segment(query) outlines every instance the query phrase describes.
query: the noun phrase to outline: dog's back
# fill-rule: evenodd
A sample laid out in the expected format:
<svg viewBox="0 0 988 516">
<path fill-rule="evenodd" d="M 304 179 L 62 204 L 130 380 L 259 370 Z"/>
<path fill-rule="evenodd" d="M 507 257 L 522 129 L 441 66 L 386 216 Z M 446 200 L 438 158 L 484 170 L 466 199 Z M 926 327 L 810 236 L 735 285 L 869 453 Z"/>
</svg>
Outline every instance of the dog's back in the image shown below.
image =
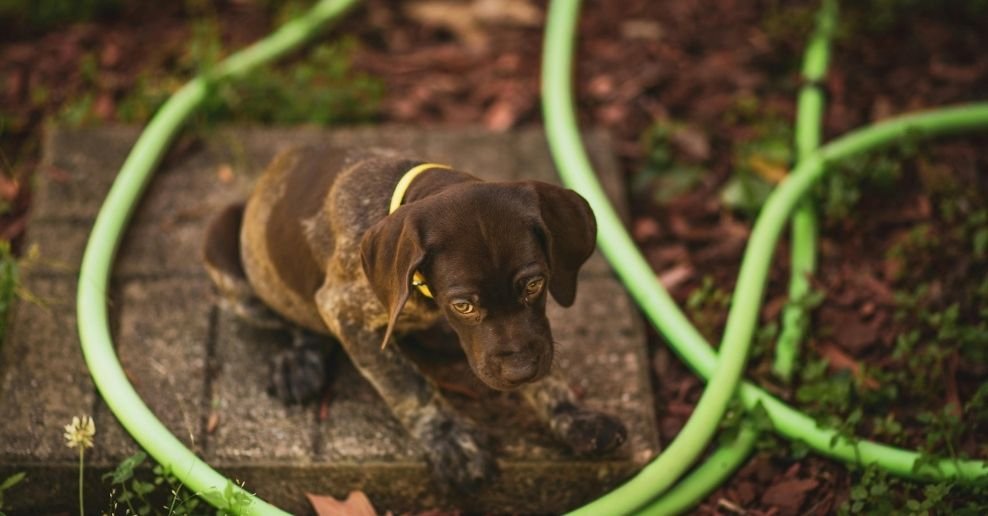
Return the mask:
<svg viewBox="0 0 988 516">
<path fill-rule="evenodd" d="M 388 189 L 378 187 L 378 183 L 391 185 L 411 162 L 385 150 L 348 151 L 328 146 L 292 148 L 279 153 L 257 182 L 246 204 L 240 234 L 240 254 L 244 270 L 255 295 L 276 312 L 295 324 L 319 333 L 329 332 L 316 308 L 314 296 L 325 280 L 327 266 L 335 259 L 351 260 L 337 254 L 355 252 L 359 246 L 354 243 L 373 222 L 386 214 Z M 344 267 L 353 273 L 361 273 L 358 260 L 355 267 Z"/>
</svg>

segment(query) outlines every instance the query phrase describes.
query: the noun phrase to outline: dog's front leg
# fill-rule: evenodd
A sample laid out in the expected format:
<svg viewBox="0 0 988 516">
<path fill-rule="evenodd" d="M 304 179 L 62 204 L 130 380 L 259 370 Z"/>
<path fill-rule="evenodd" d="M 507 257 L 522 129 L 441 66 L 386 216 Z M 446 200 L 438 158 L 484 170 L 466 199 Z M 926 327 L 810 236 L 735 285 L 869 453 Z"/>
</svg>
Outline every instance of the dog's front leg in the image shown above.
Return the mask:
<svg viewBox="0 0 988 516">
<path fill-rule="evenodd" d="M 488 452 L 480 444 L 480 434 L 472 424 L 453 410 L 441 396 L 436 386 L 419 371 L 395 345 L 380 349 L 384 331 L 367 328 L 364 311 L 368 308 L 351 300 L 363 297 L 355 294 L 354 290 L 325 287 L 317 294 L 320 311 L 330 329 L 334 331 L 356 367 L 365 378 L 369 380 L 403 426 L 421 444 L 434 473 L 444 487 L 448 485 L 462 491 L 474 490 L 496 474 L 496 465 Z"/>
<path fill-rule="evenodd" d="M 534 409 L 541 420 L 545 422 L 556 437 L 578 455 L 598 455 L 613 451 L 627 439 L 627 431 L 623 423 L 613 416 L 585 408 L 579 404 L 566 381 L 554 371 L 541 380 L 526 386 L 522 390 L 523 396 Z"/>
</svg>

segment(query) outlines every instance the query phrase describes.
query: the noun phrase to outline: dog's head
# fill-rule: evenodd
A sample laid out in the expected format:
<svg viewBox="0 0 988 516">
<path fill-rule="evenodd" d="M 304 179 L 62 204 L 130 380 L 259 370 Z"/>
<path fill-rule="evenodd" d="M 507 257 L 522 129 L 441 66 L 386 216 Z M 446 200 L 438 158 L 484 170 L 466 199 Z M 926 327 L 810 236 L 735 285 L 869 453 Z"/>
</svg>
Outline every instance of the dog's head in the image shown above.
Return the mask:
<svg viewBox="0 0 988 516">
<path fill-rule="evenodd" d="M 574 191 L 535 181 L 499 183 L 470 182 L 459 184 L 400 208 L 371 228 L 362 239 L 361 250 L 364 270 L 376 295 L 387 308 L 390 318 L 384 341 L 388 341 L 403 307 L 414 289 L 412 282 L 415 271 L 422 273 L 438 305 L 457 334 L 472 369 L 483 382 L 496 389 L 507 390 L 542 378 L 548 373 L 553 357 L 553 341 L 545 309 L 547 291 L 562 306 L 571 306 L 575 297 L 578 270 L 593 252 L 596 234 L 596 222 L 588 203 Z"/>
</svg>

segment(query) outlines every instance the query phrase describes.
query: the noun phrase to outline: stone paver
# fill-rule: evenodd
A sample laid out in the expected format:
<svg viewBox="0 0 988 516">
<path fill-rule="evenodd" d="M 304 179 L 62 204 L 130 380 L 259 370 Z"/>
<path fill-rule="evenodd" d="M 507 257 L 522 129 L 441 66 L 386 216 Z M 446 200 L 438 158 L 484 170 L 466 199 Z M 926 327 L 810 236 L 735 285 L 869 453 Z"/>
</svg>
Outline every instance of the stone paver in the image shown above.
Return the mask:
<svg viewBox="0 0 988 516">
<path fill-rule="evenodd" d="M 92 413 L 96 399 L 95 391 L 76 339 L 74 300 L 76 284 L 71 278 L 32 277 L 22 287 L 30 293 L 31 301 L 23 300 L 16 305 L 8 338 L 2 350 L 4 373 L 0 381 L 2 396 L 0 403 L 0 438 L 0 463 L 37 461 L 52 462 L 73 461 L 77 454 L 64 445 L 63 427 L 74 416 Z"/>
<path fill-rule="evenodd" d="M 155 413 L 165 426 L 188 447 L 199 452 L 203 441 L 202 408 L 207 376 L 206 367 L 210 326 L 209 314 L 212 306 L 209 286 L 204 282 L 171 277 L 150 279 L 145 281 L 127 280 L 114 288 L 115 335 L 118 357 L 137 393 L 145 400 L 153 400 Z M 112 413 L 104 405 L 98 412 L 96 421 L 99 431 L 93 456 L 97 463 L 113 463 L 137 450 L 136 444 L 123 428 L 118 425 Z"/>
<path fill-rule="evenodd" d="M 329 131 L 313 128 L 223 128 L 172 153 L 149 185 L 119 252 L 109 299 L 113 333 L 122 364 L 147 404 L 176 435 L 213 465 L 266 499 L 292 512 L 306 512 L 305 491 L 343 496 L 352 489 L 364 489 L 379 510 L 406 511 L 442 507 L 491 512 L 559 512 L 598 495 L 632 473 L 659 451 L 644 349 L 645 336 L 637 311 L 598 253 L 582 271 L 577 303 L 566 311 L 550 303 L 549 312 L 558 346 L 558 363 L 587 404 L 619 415 L 629 427 L 631 440 L 612 456 L 593 461 L 574 459 L 548 436 L 515 394 L 494 392 L 478 384 L 461 361 L 433 358 L 421 364 L 452 389 L 448 398 L 487 429 L 502 472 L 496 483 L 467 498 L 441 494 L 432 483 L 421 453 L 342 352 L 336 352 L 333 384 L 322 415 L 318 404 L 288 408 L 264 394 L 268 356 L 285 343 L 285 335 L 248 328 L 213 308 L 208 281 L 197 260 L 206 219 L 224 205 L 246 195 L 253 180 L 275 153 L 286 146 L 332 140 L 336 145 L 397 147 L 431 160 L 443 161 L 491 180 L 529 178 L 558 182 L 540 130 L 493 134 L 477 129 L 362 128 Z M 104 510 L 107 490 L 98 477 L 137 449 L 95 391 L 79 349 L 74 317 L 75 277 L 92 221 L 115 175 L 140 131 L 132 126 L 74 130 L 55 128 L 48 133 L 27 240 L 38 247 L 43 258 L 26 273 L 25 286 L 42 303 L 19 302 L 12 316 L 10 333 L 0 352 L 0 478 L 14 471 L 28 471 L 28 479 L 5 498 L 13 513 L 75 510 L 76 453 L 62 445 L 62 427 L 73 415 L 94 414 L 98 425 L 96 448 L 86 458 L 90 511 Z M 606 137 L 597 133 L 586 140 L 606 190 L 625 215 L 620 177 Z"/>
<path fill-rule="evenodd" d="M 314 441 L 313 412 L 308 407 L 288 406 L 265 394 L 268 363 L 263 359 L 290 343 L 288 336 L 279 332 L 256 330 L 239 323 L 226 313 L 218 312 L 217 317 L 215 349 L 216 372 L 212 382 L 209 411 L 218 422 L 215 432 L 208 439 L 210 462 L 223 462 L 231 464 L 270 459 L 290 461 L 297 464 L 309 463 Z"/>
</svg>

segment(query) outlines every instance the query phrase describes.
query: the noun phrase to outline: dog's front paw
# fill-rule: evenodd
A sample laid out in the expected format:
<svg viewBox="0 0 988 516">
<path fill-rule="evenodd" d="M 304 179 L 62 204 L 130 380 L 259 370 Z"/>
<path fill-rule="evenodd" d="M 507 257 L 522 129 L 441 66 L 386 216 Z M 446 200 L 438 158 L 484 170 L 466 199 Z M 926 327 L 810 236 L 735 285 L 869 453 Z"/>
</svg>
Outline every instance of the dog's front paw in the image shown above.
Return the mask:
<svg viewBox="0 0 988 516">
<path fill-rule="evenodd" d="M 562 408 L 552 415 L 551 428 L 556 434 L 575 454 L 583 456 L 592 456 L 605 454 L 617 448 L 627 440 L 627 430 L 623 423 L 616 418 L 606 414 L 570 405 Z"/>
<path fill-rule="evenodd" d="M 443 488 L 451 487 L 462 493 L 468 493 L 474 491 L 494 478 L 497 473 L 496 463 L 482 444 L 483 439 L 478 431 L 469 424 L 449 414 L 438 413 L 434 416 L 420 421 L 414 433 L 425 450 L 428 462 Z"/>
<path fill-rule="evenodd" d="M 270 376 L 267 390 L 269 394 L 288 404 L 304 403 L 318 397 L 326 387 L 328 374 L 328 358 L 324 343 L 312 343 L 301 346 L 297 346 L 278 352 L 270 361 Z"/>
</svg>

